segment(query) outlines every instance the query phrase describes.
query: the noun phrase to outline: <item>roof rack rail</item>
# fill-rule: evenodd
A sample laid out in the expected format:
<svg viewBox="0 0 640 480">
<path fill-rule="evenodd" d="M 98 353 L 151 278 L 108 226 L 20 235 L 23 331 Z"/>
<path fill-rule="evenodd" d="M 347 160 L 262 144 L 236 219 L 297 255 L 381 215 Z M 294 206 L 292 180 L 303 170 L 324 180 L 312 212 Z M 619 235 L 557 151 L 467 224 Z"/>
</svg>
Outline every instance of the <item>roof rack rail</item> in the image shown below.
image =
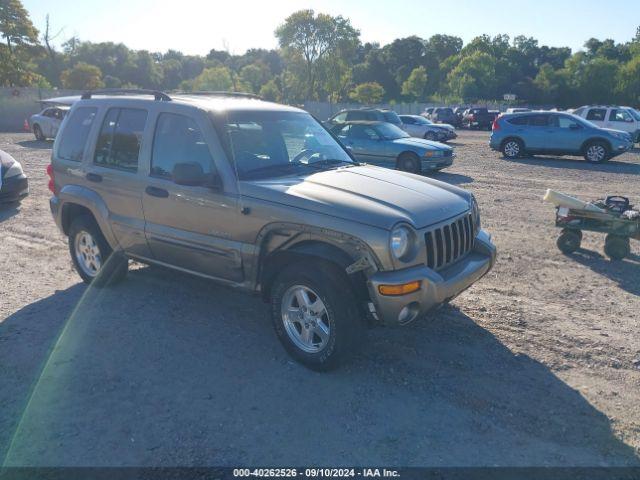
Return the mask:
<svg viewBox="0 0 640 480">
<path fill-rule="evenodd" d="M 161 91 L 142 89 L 125 89 L 114 88 L 110 89 L 100 89 L 87 91 L 82 94 L 81 99 L 91 99 L 93 95 L 124 95 L 128 94 L 141 95 L 152 95 L 156 101 L 172 101 L 171 97 L 165 93 Z"/>
<path fill-rule="evenodd" d="M 189 92 L 185 91 L 178 92 L 171 92 L 177 94 L 187 95 L 206 96 L 215 96 L 232 97 L 236 97 L 256 99 L 263 99 L 259 95 L 251 93 L 245 92 L 219 91 L 193 91 Z"/>
</svg>

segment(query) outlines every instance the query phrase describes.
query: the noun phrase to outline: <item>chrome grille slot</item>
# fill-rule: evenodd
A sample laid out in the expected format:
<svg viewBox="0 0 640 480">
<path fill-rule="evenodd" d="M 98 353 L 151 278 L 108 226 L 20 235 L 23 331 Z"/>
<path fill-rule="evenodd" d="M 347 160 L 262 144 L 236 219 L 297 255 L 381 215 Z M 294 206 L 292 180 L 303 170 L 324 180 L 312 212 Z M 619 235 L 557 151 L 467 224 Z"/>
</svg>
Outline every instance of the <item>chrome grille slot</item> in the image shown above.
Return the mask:
<svg viewBox="0 0 640 480">
<path fill-rule="evenodd" d="M 463 216 L 447 224 L 439 226 L 430 230 L 425 233 L 426 259 L 426 264 L 428 267 L 436 270 L 453 263 L 457 261 L 469 253 L 473 246 L 473 241 L 475 234 L 471 213 L 468 213 Z"/>
</svg>

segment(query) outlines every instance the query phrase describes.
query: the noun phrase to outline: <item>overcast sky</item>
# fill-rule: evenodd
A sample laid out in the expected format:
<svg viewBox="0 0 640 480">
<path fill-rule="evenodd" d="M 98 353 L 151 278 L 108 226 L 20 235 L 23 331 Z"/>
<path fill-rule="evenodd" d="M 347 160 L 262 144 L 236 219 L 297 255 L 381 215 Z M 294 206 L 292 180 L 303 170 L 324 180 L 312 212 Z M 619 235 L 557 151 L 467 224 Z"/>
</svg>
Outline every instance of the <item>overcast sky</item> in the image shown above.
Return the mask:
<svg viewBox="0 0 640 480">
<path fill-rule="evenodd" d="M 392 0 L 327 0 L 321 1 L 247 0 L 223 1 L 205 0 L 155 1 L 133 0 L 22 0 L 39 30 L 44 30 L 45 15 L 49 12 L 54 32 L 63 29 L 61 40 L 77 34 L 82 40 L 123 42 L 131 48 L 164 51 L 170 48 L 189 54 L 205 54 L 212 48 L 228 50 L 233 53 L 242 53 L 249 48 L 273 48 L 278 45 L 272 32 L 293 11 L 306 8 L 350 18 L 353 25 L 360 30 L 362 41 L 386 44 L 395 38 L 416 35 L 426 38 L 436 33 L 460 36 L 466 42 L 476 35 L 505 33 L 513 37 L 520 34 L 537 38 L 541 44 L 570 47 L 574 50 L 580 49 L 588 37 L 609 38 L 622 42 L 631 40 L 640 21 L 640 0 L 508 0 Z"/>
</svg>

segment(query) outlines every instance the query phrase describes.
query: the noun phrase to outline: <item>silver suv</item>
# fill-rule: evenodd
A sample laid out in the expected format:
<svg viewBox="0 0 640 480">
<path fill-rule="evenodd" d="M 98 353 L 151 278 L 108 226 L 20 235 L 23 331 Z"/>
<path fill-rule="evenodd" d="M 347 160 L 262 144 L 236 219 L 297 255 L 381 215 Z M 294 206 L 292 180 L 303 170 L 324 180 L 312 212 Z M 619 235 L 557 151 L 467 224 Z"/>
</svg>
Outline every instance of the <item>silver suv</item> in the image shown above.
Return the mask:
<svg viewBox="0 0 640 480">
<path fill-rule="evenodd" d="M 68 236 L 71 258 L 83 281 L 100 286 L 125 278 L 129 259 L 151 264 L 158 264 L 258 293 L 271 304 L 272 320 L 278 337 L 293 358 L 316 370 L 332 368 L 361 343 L 367 322 L 402 326 L 458 295 L 490 270 L 497 254 L 488 234 L 481 230 L 478 207 L 471 193 L 429 178 L 357 163 L 323 126 L 305 111 L 236 94 L 183 94 L 170 96 L 160 92 L 102 92 L 85 93 L 66 117 L 54 145 L 50 169 L 51 210 L 58 226 Z"/>
</svg>

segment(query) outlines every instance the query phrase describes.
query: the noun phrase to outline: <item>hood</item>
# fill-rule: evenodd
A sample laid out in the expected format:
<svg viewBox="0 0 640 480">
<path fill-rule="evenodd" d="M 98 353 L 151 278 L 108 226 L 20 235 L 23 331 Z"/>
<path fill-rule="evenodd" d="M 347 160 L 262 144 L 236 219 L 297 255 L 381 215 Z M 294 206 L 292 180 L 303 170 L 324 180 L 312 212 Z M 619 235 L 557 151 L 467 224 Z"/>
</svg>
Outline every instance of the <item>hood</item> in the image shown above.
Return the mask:
<svg viewBox="0 0 640 480">
<path fill-rule="evenodd" d="M 440 222 L 469 210 L 470 206 L 470 194 L 462 189 L 433 179 L 385 168 L 366 165 L 362 165 L 320 172 L 307 176 L 281 178 L 265 180 L 244 181 L 240 182 L 241 194 L 262 200 L 291 206 L 389 230 L 400 221 L 408 222 L 418 229 Z"/>
<path fill-rule="evenodd" d="M 414 148 L 421 148 L 425 150 L 453 150 L 453 148 L 445 144 L 439 142 L 427 140 L 419 138 L 413 137 L 409 137 L 405 138 L 400 138 L 391 141 L 395 144 L 409 147 Z"/>
<path fill-rule="evenodd" d="M 604 130 L 606 132 L 610 134 L 612 133 L 621 134 L 630 138 L 632 137 L 630 133 L 625 131 L 621 130 L 606 128 L 600 128 L 600 130 Z"/>
</svg>

